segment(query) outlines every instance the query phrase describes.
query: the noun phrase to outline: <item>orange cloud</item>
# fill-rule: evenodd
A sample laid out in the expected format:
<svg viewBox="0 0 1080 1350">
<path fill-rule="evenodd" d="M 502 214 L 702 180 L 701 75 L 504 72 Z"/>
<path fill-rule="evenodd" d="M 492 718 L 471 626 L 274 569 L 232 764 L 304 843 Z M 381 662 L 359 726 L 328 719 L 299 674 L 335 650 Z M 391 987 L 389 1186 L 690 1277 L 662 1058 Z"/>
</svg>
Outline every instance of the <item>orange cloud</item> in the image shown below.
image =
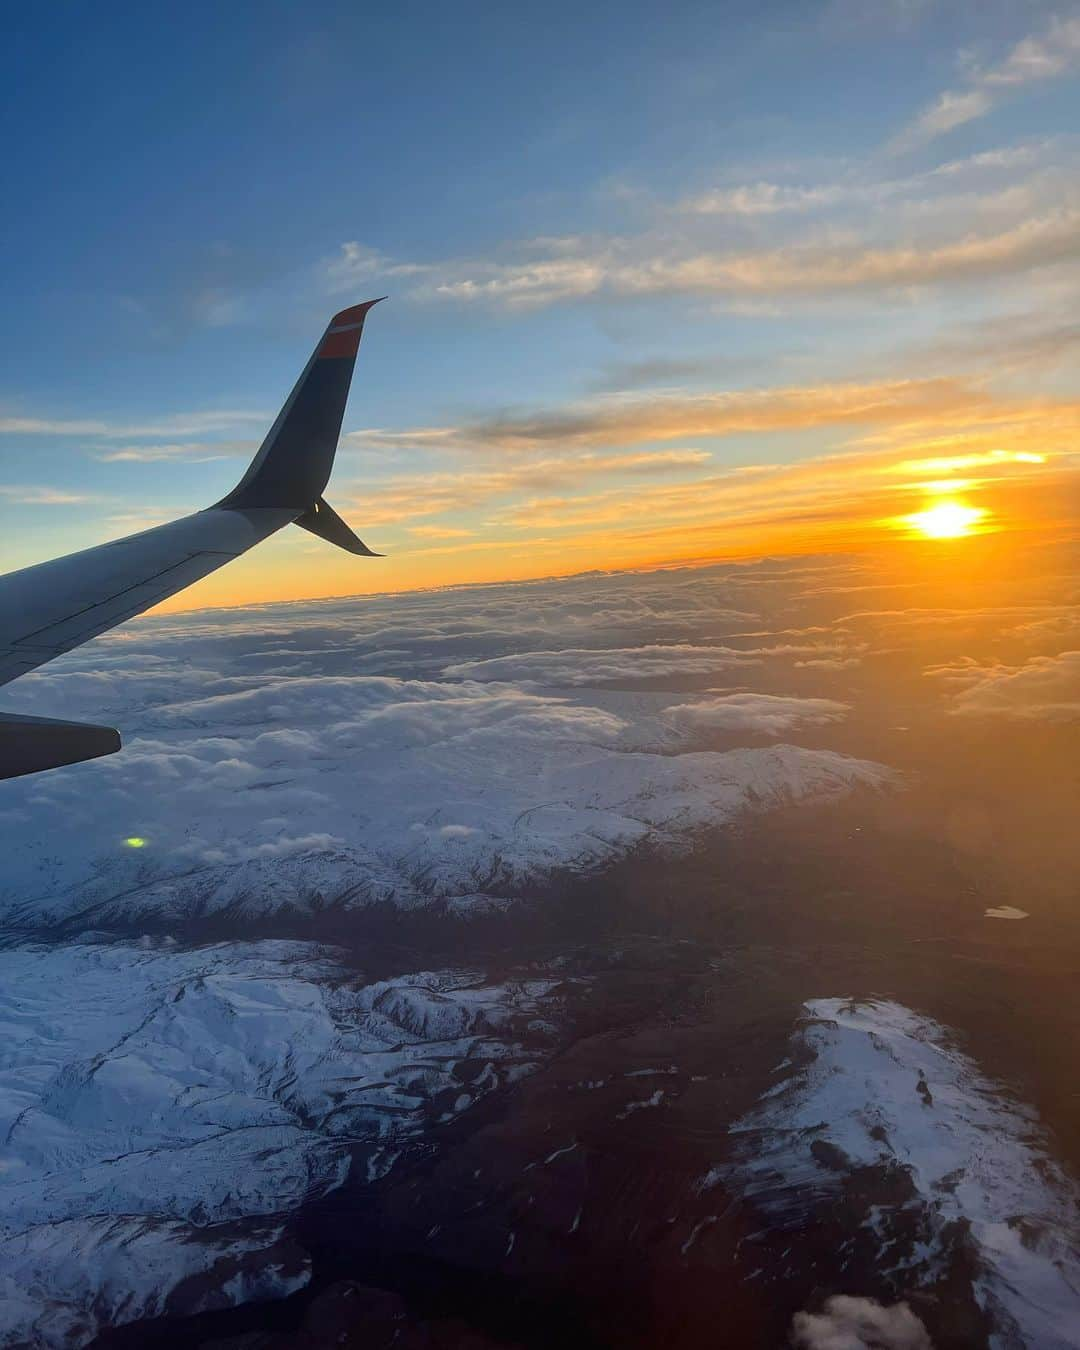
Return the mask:
<svg viewBox="0 0 1080 1350">
<path fill-rule="evenodd" d="M 447 265 L 443 271 L 464 273 L 432 281 L 416 291 L 416 297 L 497 304 L 520 309 L 603 295 L 626 297 L 690 294 L 737 297 L 815 296 L 1008 275 L 1080 258 L 1080 211 L 1059 205 L 1005 229 L 987 233 L 969 233 L 946 241 L 874 246 L 862 241 L 810 244 L 794 243 L 778 248 L 735 252 L 699 251 L 684 243 L 678 248 L 648 241 L 612 241 L 581 255 L 505 264 L 485 263 Z"/>
<path fill-rule="evenodd" d="M 836 383 L 691 395 L 681 392 L 629 397 L 617 396 L 537 412 L 496 414 L 453 427 L 396 431 L 370 430 L 353 433 L 351 439 L 377 447 L 436 446 L 442 449 L 524 451 L 551 446 L 616 446 L 668 440 L 853 425 L 909 427 L 928 423 L 936 425 L 958 416 L 970 423 L 977 413 L 988 418 L 1001 414 L 992 396 L 962 380 L 944 377 L 859 383 Z"/>
<path fill-rule="evenodd" d="M 359 564 L 306 541 L 307 553 L 291 531 L 263 553 L 256 569 L 240 562 L 190 594 L 186 603 L 221 603 L 531 577 L 601 566 L 636 566 L 680 559 L 860 547 L 886 539 L 881 522 L 924 510 L 962 484 L 966 501 L 992 528 L 1020 529 L 1038 520 L 1052 529 L 1067 525 L 1080 462 L 1072 449 L 1080 422 L 1080 406 L 1063 401 L 1007 399 L 959 380 L 945 378 L 687 395 L 602 399 L 561 409 L 495 416 L 437 430 L 450 467 L 357 486 L 353 496 L 339 488 L 334 502 L 389 559 Z M 815 431 L 832 426 L 844 434 L 839 449 L 800 460 L 722 467 L 706 448 L 663 448 L 665 439 Z M 420 432 L 382 432 L 381 437 L 424 437 Z"/>
</svg>

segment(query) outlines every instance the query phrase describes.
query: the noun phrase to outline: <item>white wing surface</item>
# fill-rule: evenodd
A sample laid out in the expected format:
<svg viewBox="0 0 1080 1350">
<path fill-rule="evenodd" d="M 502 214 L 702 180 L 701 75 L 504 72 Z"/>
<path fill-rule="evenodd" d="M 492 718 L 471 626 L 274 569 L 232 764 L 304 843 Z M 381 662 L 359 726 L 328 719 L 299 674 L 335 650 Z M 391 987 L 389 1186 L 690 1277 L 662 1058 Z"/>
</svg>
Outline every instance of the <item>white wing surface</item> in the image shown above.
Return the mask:
<svg viewBox="0 0 1080 1350">
<path fill-rule="evenodd" d="M 365 317 L 374 300 L 335 314 L 254 460 L 234 490 L 214 506 L 165 525 L 0 577 L 0 684 L 4 684 L 146 610 L 231 561 L 287 524 L 295 523 L 358 555 L 375 556 L 321 498 L 333 464 Z M 11 777 L 119 750 L 119 734 L 109 728 L 0 714 L 0 778 Z"/>
</svg>

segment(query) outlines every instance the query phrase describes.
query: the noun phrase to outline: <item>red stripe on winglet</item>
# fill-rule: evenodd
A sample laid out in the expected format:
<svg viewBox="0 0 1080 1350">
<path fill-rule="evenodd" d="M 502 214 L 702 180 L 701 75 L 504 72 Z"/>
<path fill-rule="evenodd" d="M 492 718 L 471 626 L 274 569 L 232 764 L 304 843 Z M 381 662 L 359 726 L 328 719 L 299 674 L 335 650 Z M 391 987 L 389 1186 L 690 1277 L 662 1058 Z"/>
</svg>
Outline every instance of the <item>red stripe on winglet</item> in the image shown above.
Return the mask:
<svg viewBox="0 0 1080 1350">
<path fill-rule="evenodd" d="M 358 349 L 362 331 L 359 326 L 347 331 L 329 334 L 322 343 L 319 350 L 319 358 L 355 357 Z"/>
<path fill-rule="evenodd" d="M 377 304 L 386 296 L 350 307 L 334 315 L 330 322 L 330 327 L 334 327 L 361 322 L 370 308 Z"/>
</svg>

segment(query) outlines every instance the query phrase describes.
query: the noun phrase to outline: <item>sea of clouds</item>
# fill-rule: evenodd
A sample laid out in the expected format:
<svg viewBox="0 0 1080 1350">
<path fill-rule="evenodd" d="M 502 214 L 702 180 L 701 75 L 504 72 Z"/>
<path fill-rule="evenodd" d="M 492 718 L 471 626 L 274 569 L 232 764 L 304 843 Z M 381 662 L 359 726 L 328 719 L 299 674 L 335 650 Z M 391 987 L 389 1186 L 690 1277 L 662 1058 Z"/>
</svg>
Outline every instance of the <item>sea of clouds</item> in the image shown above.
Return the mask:
<svg viewBox="0 0 1080 1350">
<path fill-rule="evenodd" d="M 666 573 L 203 613 L 135 624 L 68 656 L 11 687 L 12 708 L 113 722 L 122 729 L 126 748 L 113 758 L 0 787 L 0 820 L 8 845 L 0 914 L 10 927 L 35 930 L 45 923 L 87 928 L 148 921 L 169 924 L 215 912 L 265 912 L 388 901 L 407 907 L 442 901 L 463 910 L 558 871 L 602 866 L 638 846 L 677 847 L 745 810 L 892 782 L 886 767 L 824 747 L 790 743 L 800 731 L 843 721 L 846 701 L 779 691 L 796 658 L 849 649 L 844 639 L 740 636 L 762 620 L 740 593 L 754 586 L 712 575 Z M 717 730 L 730 738 L 724 750 L 712 747 Z"/>
</svg>

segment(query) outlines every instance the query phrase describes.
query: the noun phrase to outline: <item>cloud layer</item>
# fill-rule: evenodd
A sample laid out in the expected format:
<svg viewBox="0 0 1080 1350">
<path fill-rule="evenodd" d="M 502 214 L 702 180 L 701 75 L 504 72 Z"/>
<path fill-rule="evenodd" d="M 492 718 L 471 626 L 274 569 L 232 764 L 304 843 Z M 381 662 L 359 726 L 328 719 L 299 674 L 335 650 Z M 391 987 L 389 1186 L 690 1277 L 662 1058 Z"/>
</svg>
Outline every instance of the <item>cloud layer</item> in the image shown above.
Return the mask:
<svg viewBox="0 0 1080 1350">
<path fill-rule="evenodd" d="M 1022 720 L 1073 721 L 1080 719 L 1080 651 L 1072 650 L 1053 656 L 1037 656 L 1018 666 L 1002 664 L 982 665 L 974 661 L 930 668 L 927 674 L 940 680 L 953 692 L 951 710 L 957 715 L 971 717 L 1003 717 Z"/>
<path fill-rule="evenodd" d="M 8 861 L 0 923 L 7 950 L 3 1014 L 20 1026 L 0 1089 L 0 1210 L 0 1334 L 56 1346 L 85 1343 L 103 1324 L 200 1308 L 190 1291 L 219 1304 L 288 1295 L 311 1277 L 307 1256 L 283 1233 L 282 1216 L 345 1182 L 385 1176 L 418 1136 L 534 1069 L 554 1049 L 576 981 L 563 971 L 494 979 L 474 969 L 430 969 L 376 978 L 357 972 L 345 952 L 306 941 L 207 942 L 215 923 L 289 915 L 295 929 L 334 906 L 433 906 L 461 920 L 507 907 L 518 890 L 608 863 L 635 847 L 678 852 L 747 812 L 895 785 L 886 767 L 823 747 L 703 748 L 723 707 L 726 732 L 773 736 L 834 723 L 844 706 L 825 699 L 693 692 L 728 670 L 745 679 L 767 663 L 781 680 L 797 654 L 820 649 L 814 633 L 796 642 L 739 637 L 759 620 L 763 592 L 801 582 L 803 571 L 765 566 L 690 574 L 582 577 L 558 582 L 146 619 L 76 651 L 10 688 L 10 704 L 119 722 L 127 744 L 118 756 L 2 786 L 0 816 Z"/>
<path fill-rule="evenodd" d="M 676 725 L 696 729 L 768 735 L 782 735 L 801 726 L 824 725 L 841 720 L 849 710 L 848 706 L 835 700 L 815 698 L 795 698 L 764 694 L 734 693 L 671 706 L 664 715 Z"/>
<path fill-rule="evenodd" d="M 1043 31 L 1030 34 L 1017 43 L 1000 62 L 986 66 L 972 66 L 960 88 L 946 90 L 895 138 L 894 149 L 901 151 L 910 150 L 990 113 L 1002 100 L 1016 94 L 1025 87 L 1065 76 L 1080 66 L 1080 16 L 1054 17 Z"/>
<path fill-rule="evenodd" d="M 1026 580 L 1011 554 L 1008 577 L 983 606 L 949 604 L 936 571 L 920 586 L 871 558 L 817 557 L 640 572 L 143 618 L 9 686 L 5 702 L 18 710 L 119 724 L 126 744 L 119 756 L 0 786 L 0 821 L 6 860 L 0 926 L 11 974 L 0 997 L 20 1028 L 0 1098 L 0 1129 L 5 1135 L 0 1263 L 9 1276 L 6 1325 L 58 1345 L 86 1340 L 98 1322 L 158 1313 L 192 1283 L 235 1300 L 284 1295 L 309 1279 L 307 1259 L 282 1230 L 282 1215 L 352 1176 L 380 1176 L 419 1133 L 543 1062 L 557 1041 L 575 985 L 564 970 L 529 969 L 511 979 L 465 968 L 359 973 L 346 953 L 303 941 L 220 942 L 220 933 L 271 921 L 303 936 L 328 919 L 345 930 L 391 921 L 379 901 L 410 909 L 401 923 L 463 922 L 532 901 L 641 847 L 671 857 L 712 838 L 745 813 L 817 802 L 904 785 L 880 760 L 900 707 L 935 747 L 960 721 L 944 714 L 989 678 L 1008 678 L 1008 704 L 1037 717 L 1062 697 L 1031 676 L 1057 667 L 1073 610 L 1045 599 L 1051 582 Z M 874 1036 L 894 1036 L 874 1107 L 897 1114 L 889 1136 L 921 1166 L 925 1148 L 907 1067 L 932 1059 L 938 1077 L 957 1068 L 913 1014 L 875 1010 Z M 811 1082 L 807 1120 L 862 1120 L 866 1076 L 847 1072 L 874 1038 L 851 1026 L 824 1085 L 845 1095 L 821 1106 L 818 1078 Z M 897 1308 L 828 1306 L 798 1324 L 805 1336 L 912 1330 Z M 967 1099 L 945 1122 L 977 1151 L 988 1132 Z M 1036 1172 L 1015 1137 L 1013 1116 L 992 1117 L 1018 1175 Z M 762 1154 L 787 1167 L 787 1132 Z M 768 1107 L 798 1108 L 799 1084 Z"/>
</svg>

